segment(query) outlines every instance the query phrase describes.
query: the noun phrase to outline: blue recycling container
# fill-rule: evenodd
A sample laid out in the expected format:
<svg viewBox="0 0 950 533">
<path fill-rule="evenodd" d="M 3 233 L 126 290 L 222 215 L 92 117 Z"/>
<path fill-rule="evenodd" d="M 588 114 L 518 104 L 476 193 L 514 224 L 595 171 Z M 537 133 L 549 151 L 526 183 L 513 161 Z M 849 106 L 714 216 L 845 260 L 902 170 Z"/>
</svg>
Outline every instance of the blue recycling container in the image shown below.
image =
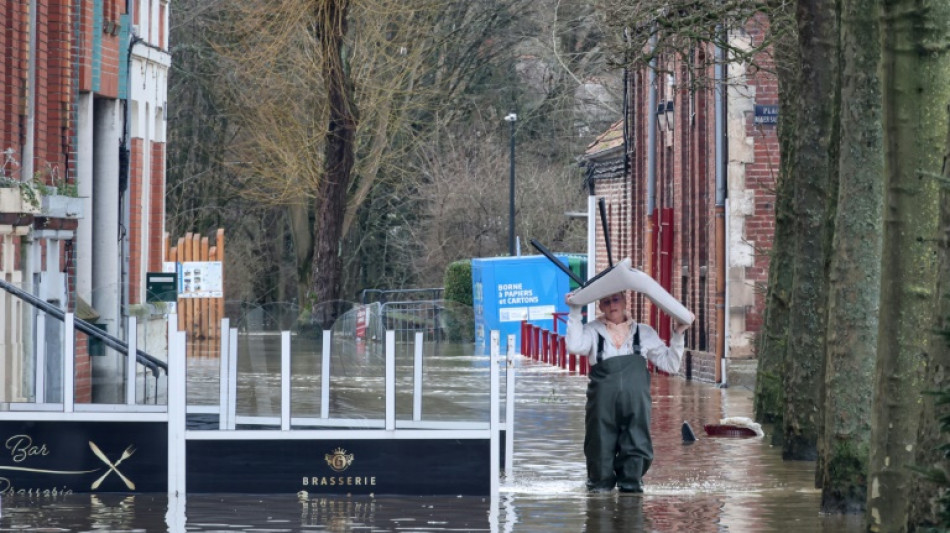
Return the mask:
<svg viewBox="0 0 950 533">
<path fill-rule="evenodd" d="M 566 313 L 568 309 L 563 296 L 573 288 L 571 279 L 543 255 L 529 256 L 472 259 L 473 300 L 476 344 L 487 348 L 492 330 L 498 330 L 501 335 L 501 354 L 506 352 L 508 334 L 516 335 L 516 350 L 521 351 L 521 322 L 526 319 L 533 324 L 549 330 L 554 330 L 554 312 Z M 565 265 L 576 267 L 581 263 L 586 271 L 586 256 L 579 262 L 574 254 L 554 254 Z M 557 329 L 562 335 L 566 329 L 566 323 L 560 322 Z M 576 272 L 583 280 L 586 276 L 585 272 Z"/>
</svg>

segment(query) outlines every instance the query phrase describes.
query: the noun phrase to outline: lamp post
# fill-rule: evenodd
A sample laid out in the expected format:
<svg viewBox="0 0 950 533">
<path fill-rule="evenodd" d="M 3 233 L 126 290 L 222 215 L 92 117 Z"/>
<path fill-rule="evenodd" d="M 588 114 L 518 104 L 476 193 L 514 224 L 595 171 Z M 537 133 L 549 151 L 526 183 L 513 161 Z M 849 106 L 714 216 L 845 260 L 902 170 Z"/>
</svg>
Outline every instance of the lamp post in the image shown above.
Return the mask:
<svg viewBox="0 0 950 533">
<path fill-rule="evenodd" d="M 509 192 L 509 255 L 515 257 L 515 123 L 518 116 L 514 113 L 510 113 L 504 117 L 504 120 L 510 124 L 510 169 Z"/>
</svg>

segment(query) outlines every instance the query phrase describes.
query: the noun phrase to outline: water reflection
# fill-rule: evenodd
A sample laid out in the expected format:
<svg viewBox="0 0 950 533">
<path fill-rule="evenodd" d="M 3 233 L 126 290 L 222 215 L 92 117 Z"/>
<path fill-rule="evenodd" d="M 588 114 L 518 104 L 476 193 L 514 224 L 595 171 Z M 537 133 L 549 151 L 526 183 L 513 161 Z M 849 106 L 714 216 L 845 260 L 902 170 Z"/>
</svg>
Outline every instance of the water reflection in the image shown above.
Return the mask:
<svg viewBox="0 0 950 533">
<path fill-rule="evenodd" d="M 677 378 L 655 377 L 652 384 L 655 461 L 646 478 L 644 495 L 588 494 L 584 488 L 585 466 L 582 450 L 585 378 L 524 359 L 518 361 L 514 465 L 502 483 L 499 501 L 469 497 L 321 496 L 288 494 L 268 495 L 196 495 L 170 503 L 164 495 L 70 495 L 51 498 L 3 497 L 0 529 L 46 528 L 50 531 L 185 531 L 441 531 L 556 532 L 599 531 L 782 532 L 863 532 L 861 517 L 828 517 L 818 514 L 820 493 L 813 488 L 814 462 L 782 462 L 779 449 L 769 446 L 769 439 L 706 438 L 701 426 L 727 416 L 750 416 L 752 393 L 742 388 L 722 389 Z M 426 354 L 425 412 L 432 417 L 454 417 L 486 412 L 487 397 L 482 391 L 489 369 L 484 356 Z M 346 362 L 346 375 L 334 382 L 333 416 L 357 411 L 378 400 L 375 381 L 369 378 L 376 355 L 366 354 Z M 259 360 L 239 362 L 254 378 L 242 378 L 240 409 L 249 414 L 260 408 L 279 409 L 277 366 L 270 355 Z M 311 374 L 319 369 L 318 349 L 294 358 L 294 413 L 319 413 L 319 380 Z M 197 383 L 205 383 L 212 399 L 218 388 L 212 362 L 204 376 L 192 375 L 189 397 L 199 393 Z M 699 440 L 689 445 L 682 444 L 680 426 L 684 420 L 690 422 Z M 404 385 L 411 375 L 401 354 L 398 375 Z M 400 397 L 399 417 L 411 415 L 408 401 Z"/>
<path fill-rule="evenodd" d="M 644 513 L 643 497 L 639 495 L 626 495 L 621 496 L 610 494 L 598 494 L 587 497 L 585 531 L 592 533 L 611 533 L 621 531 L 646 531 L 648 523 Z"/>
</svg>

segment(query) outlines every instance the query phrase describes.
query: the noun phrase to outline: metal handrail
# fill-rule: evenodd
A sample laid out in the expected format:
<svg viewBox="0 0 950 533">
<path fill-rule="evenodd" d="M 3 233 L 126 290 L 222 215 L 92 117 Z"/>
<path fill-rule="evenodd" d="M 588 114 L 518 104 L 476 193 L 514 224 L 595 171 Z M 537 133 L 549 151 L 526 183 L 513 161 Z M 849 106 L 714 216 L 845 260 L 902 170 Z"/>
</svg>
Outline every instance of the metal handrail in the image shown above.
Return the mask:
<svg viewBox="0 0 950 533">
<path fill-rule="evenodd" d="M 1 288 L 61 321 L 65 320 L 65 312 L 57 307 L 30 294 L 4 280 L 0 280 L 0 288 Z M 74 317 L 75 329 L 100 340 L 108 346 L 124 354 L 128 354 L 128 344 L 83 320 Z M 169 365 L 140 349 L 136 349 L 136 361 L 144 366 L 155 374 L 157 369 L 163 370 L 167 374 Z"/>
<path fill-rule="evenodd" d="M 444 289 L 443 287 L 435 287 L 433 288 L 392 289 L 362 289 L 360 297 L 360 303 L 364 305 L 371 302 L 367 302 L 367 297 L 372 294 L 376 294 L 383 295 L 383 299 L 379 303 L 388 303 L 387 300 L 386 295 L 393 294 L 407 294 L 430 293 L 434 296 L 442 296 Z"/>
</svg>

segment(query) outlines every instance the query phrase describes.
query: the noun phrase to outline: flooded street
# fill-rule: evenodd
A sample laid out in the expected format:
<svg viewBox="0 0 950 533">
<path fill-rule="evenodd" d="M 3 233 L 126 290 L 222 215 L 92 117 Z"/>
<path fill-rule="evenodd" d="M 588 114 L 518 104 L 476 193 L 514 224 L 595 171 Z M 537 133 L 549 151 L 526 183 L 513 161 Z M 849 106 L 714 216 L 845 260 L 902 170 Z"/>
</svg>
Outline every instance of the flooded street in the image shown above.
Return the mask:
<svg viewBox="0 0 950 533">
<path fill-rule="evenodd" d="M 702 427 L 727 416 L 751 416 L 752 393 L 743 387 L 720 389 L 711 384 L 688 382 L 678 377 L 654 376 L 652 385 L 655 462 L 646 477 L 644 495 L 588 494 L 585 489 L 585 469 L 582 449 L 585 378 L 519 356 L 517 363 L 514 460 L 510 474 L 502 481 L 498 501 L 477 497 L 316 496 L 308 494 L 237 495 L 219 494 L 189 496 L 186 501 L 169 502 L 165 494 L 87 494 L 49 497 L 3 496 L 0 531 L 333 531 L 475 531 L 612 532 L 616 531 L 857 532 L 864 530 L 861 518 L 823 517 L 818 513 L 820 492 L 814 488 L 813 462 L 782 462 L 779 449 L 758 438 L 707 438 Z M 442 347 L 440 353 L 427 353 L 423 409 L 429 419 L 472 419 L 472 413 L 488 415 L 486 387 L 489 359 Z M 334 374 L 331 410 L 334 416 L 377 416 L 375 409 L 381 380 L 374 378 L 374 355 L 350 361 L 345 373 Z M 239 361 L 241 371 L 239 413 L 271 414 L 280 410 L 277 369 L 272 357 L 244 354 Z M 293 397 L 294 417 L 319 413 L 319 369 L 309 349 L 294 355 Z M 215 394 L 214 359 L 192 361 L 189 400 L 193 404 Z M 396 405 L 399 419 L 411 416 L 411 400 L 401 391 Z M 682 443 L 681 424 L 689 421 L 699 440 L 691 444 Z M 400 362 L 397 378 L 408 383 L 412 371 Z"/>
</svg>

